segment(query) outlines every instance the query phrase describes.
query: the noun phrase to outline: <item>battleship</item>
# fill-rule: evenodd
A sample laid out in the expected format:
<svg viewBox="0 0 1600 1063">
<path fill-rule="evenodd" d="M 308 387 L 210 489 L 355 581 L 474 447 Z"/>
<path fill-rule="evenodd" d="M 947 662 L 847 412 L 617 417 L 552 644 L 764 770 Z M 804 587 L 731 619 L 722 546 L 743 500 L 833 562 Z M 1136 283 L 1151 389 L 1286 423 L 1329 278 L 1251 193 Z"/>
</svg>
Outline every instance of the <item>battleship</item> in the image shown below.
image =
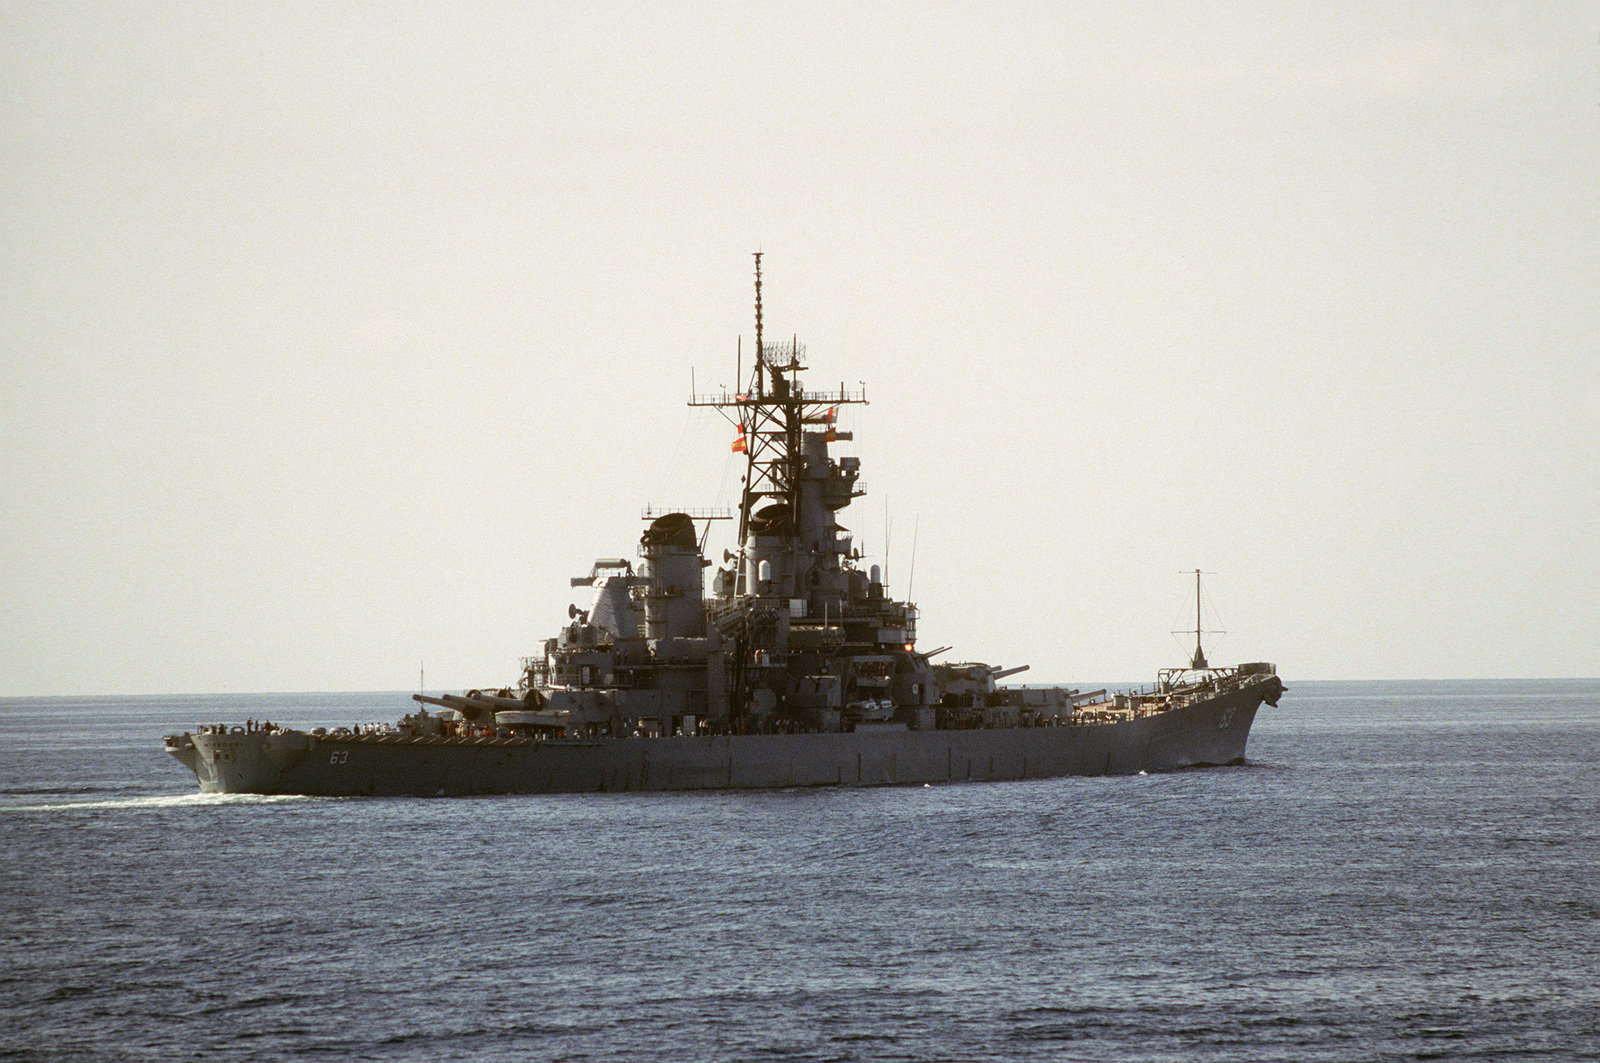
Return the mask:
<svg viewBox="0 0 1600 1063">
<path fill-rule="evenodd" d="M 870 563 L 838 518 L 863 493 L 859 457 L 834 454 L 832 444 L 852 437 L 837 426 L 841 409 L 866 404 L 865 389 L 806 389 L 804 345 L 763 341 L 761 253 L 755 255 L 755 340 L 748 372 L 738 355 L 734 390 L 691 394 L 690 403 L 725 417 L 744 467 L 737 509 L 647 510 L 635 558 L 603 557 L 571 585 L 588 590 L 588 607 L 570 606 L 566 624 L 523 664 L 516 683 L 450 695 L 415 694 L 416 705 L 393 725 L 299 729 L 269 723 L 211 724 L 165 738 L 165 749 L 193 772 L 204 792 L 332 796 L 424 796 L 930 784 L 1153 772 L 1242 763 L 1250 729 L 1261 704 L 1276 706 L 1285 688 L 1270 662 L 1212 667 L 1202 645 L 1197 570 L 1194 650 L 1183 667 L 1159 669 L 1154 683 L 1126 691 L 1001 683 L 1029 667 L 935 661 L 951 648 L 917 649 L 917 606 L 891 596 L 879 565 Z M 721 520 L 736 522 L 737 534 L 719 562 L 705 555 L 710 529 Z"/>
</svg>

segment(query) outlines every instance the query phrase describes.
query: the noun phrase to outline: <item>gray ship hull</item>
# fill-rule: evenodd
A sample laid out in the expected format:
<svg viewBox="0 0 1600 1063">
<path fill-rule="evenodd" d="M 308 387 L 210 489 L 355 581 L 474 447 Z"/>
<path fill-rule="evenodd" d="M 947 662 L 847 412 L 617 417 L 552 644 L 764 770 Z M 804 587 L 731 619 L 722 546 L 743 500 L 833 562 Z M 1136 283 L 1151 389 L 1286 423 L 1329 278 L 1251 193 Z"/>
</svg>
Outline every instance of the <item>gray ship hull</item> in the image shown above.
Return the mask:
<svg viewBox="0 0 1600 1063">
<path fill-rule="evenodd" d="M 1124 721 L 1023 728 L 603 739 L 591 741 L 490 738 L 421 738 L 392 735 L 313 735 L 294 731 L 271 733 L 207 733 L 174 737 L 167 750 L 193 770 L 205 792 L 337 796 L 435 796 L 926 784 L 1153 772 L 1241 762 L 1257 708 L 1274 691 L 1263 684 L 1252 684 L 1211 699 Z"/>
</svg>

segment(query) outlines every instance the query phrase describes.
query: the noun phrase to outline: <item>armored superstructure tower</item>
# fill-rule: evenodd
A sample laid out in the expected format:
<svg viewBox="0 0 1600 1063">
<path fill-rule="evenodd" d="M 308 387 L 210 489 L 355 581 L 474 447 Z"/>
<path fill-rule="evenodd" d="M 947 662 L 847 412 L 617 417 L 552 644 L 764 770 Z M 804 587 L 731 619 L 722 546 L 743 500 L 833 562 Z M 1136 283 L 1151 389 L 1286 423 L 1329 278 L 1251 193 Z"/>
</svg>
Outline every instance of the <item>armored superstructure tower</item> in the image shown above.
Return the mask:
<svg viewBox="0 0 1600 1063">
<path fill-rule="evenodd" d="M 734 431 L 732 450 L 745 456 L 735 549 L 725 551 L 708 597 L 704 589 L 701 520 L 736 515 L 711 511 L 645 513 L 651 522 L 640 540 L 638 572 L 626 559 L 600 559 L 589 577 L 572 580 L 595 592 L 589 609 L 570 608 L 567 628 L 546 643 L 544 656 L 526 662 L 525 700 L 573 721 L 568 731 L 579 736 L 918 730 L 970 726 L 993 707 L 995 677 L 1012 673 L 982 664 L 935 665 L 915 648 L 917 611 L 911 603 L 890 598 L 877 565 L 867 565 L 840 516 L 862 492 L 859 458 L 832 455 L 831 444 L 851 437 L 837 427 L 840 409 L 868 402 L 863 389 L 808 390 L 803 382 L 805 350 L 798 340 L 769 345 L 763 334 L 761 254 L 755 254 L 755 355 L 747 375 L 739 355 L 738 391 L 691 395 L 690 406 L 717 409 Z M 1050 698 L 1051 707 L 1071 711 L 1064 695 Z"/>
<path fill-rule="evenodd" d="M 838 517 L 861 494 L 859 458 L 831 456 L 830 443 L 851 438 L 836 427 L 840 409 L 868 402 L 862 389 L 807 390 L 803 382 L 805 349 L 798 340 L 770 345 L 763 337 L 761 254 L 756 253 L 755 360 L 738 393 L 694 396 L 691 405 L 718 408 L 736 430 L 732 448 L 747 455 L 738 518 L 737 554 L 728 554 L 715 582 L 712 619 L 730 646 L 729 711 L 736 728 L 832 730 L 868 723 L 932 724 L 931 706 L 935 700 L 927 659 L 915 653 L 915 608 L 887 597 L 877 565 L 863 570 L 849 531 Z"/>
</svg>

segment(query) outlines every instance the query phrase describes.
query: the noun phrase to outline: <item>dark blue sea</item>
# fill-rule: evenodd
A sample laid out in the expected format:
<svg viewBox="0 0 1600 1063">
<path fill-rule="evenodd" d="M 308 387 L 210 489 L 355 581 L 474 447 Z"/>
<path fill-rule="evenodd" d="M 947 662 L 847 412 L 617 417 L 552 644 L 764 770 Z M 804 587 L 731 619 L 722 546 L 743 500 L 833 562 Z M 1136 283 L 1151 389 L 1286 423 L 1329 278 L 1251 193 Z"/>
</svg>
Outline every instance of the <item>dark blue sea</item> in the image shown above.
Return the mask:
<svg viewBox="0 0 1600 1063">
<path fill-rule="evenodd" d="M 1596 1059 L 1600 1054 L 1600 681 L 1290 682 L 1290 695 L 1258 718 L 1246 766 L 1146 776 L 884 789 L 426 799 L 206 797 L 160 747 L 163 734 L 211 721 L 336 725 L 395 718 L 410 704 L 403 694 L 0 699 L 0 1060 L 784 1061 Z"/>
</svg>

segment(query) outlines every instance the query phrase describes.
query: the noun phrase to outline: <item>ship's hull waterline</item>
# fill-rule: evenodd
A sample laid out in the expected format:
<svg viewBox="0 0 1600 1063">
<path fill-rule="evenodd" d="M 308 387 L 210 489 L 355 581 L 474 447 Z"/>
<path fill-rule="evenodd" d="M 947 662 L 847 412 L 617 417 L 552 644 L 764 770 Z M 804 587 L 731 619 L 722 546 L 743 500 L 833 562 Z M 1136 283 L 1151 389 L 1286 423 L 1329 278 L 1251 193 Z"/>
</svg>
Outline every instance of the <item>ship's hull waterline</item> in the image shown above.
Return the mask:
<svg viewBox="0 0 1600 1063">
<path fill-rule="evenodd" d="M 1263 691 L 1253 686 L 1179 708 L 1120 722 L 1041 727 L 784 735 L 740 735 L 601 739 L 588 741 L 487 738 L 418 738 L 393 735 L 313 735 L 294 731 L 273 733 L 205 733 L 183 736 L 167 749 L 196 773 L 202 792 L 330 796 L 434 796 L 932 784 L 1155 772 L 1240 762 Z"/>
</svg>

